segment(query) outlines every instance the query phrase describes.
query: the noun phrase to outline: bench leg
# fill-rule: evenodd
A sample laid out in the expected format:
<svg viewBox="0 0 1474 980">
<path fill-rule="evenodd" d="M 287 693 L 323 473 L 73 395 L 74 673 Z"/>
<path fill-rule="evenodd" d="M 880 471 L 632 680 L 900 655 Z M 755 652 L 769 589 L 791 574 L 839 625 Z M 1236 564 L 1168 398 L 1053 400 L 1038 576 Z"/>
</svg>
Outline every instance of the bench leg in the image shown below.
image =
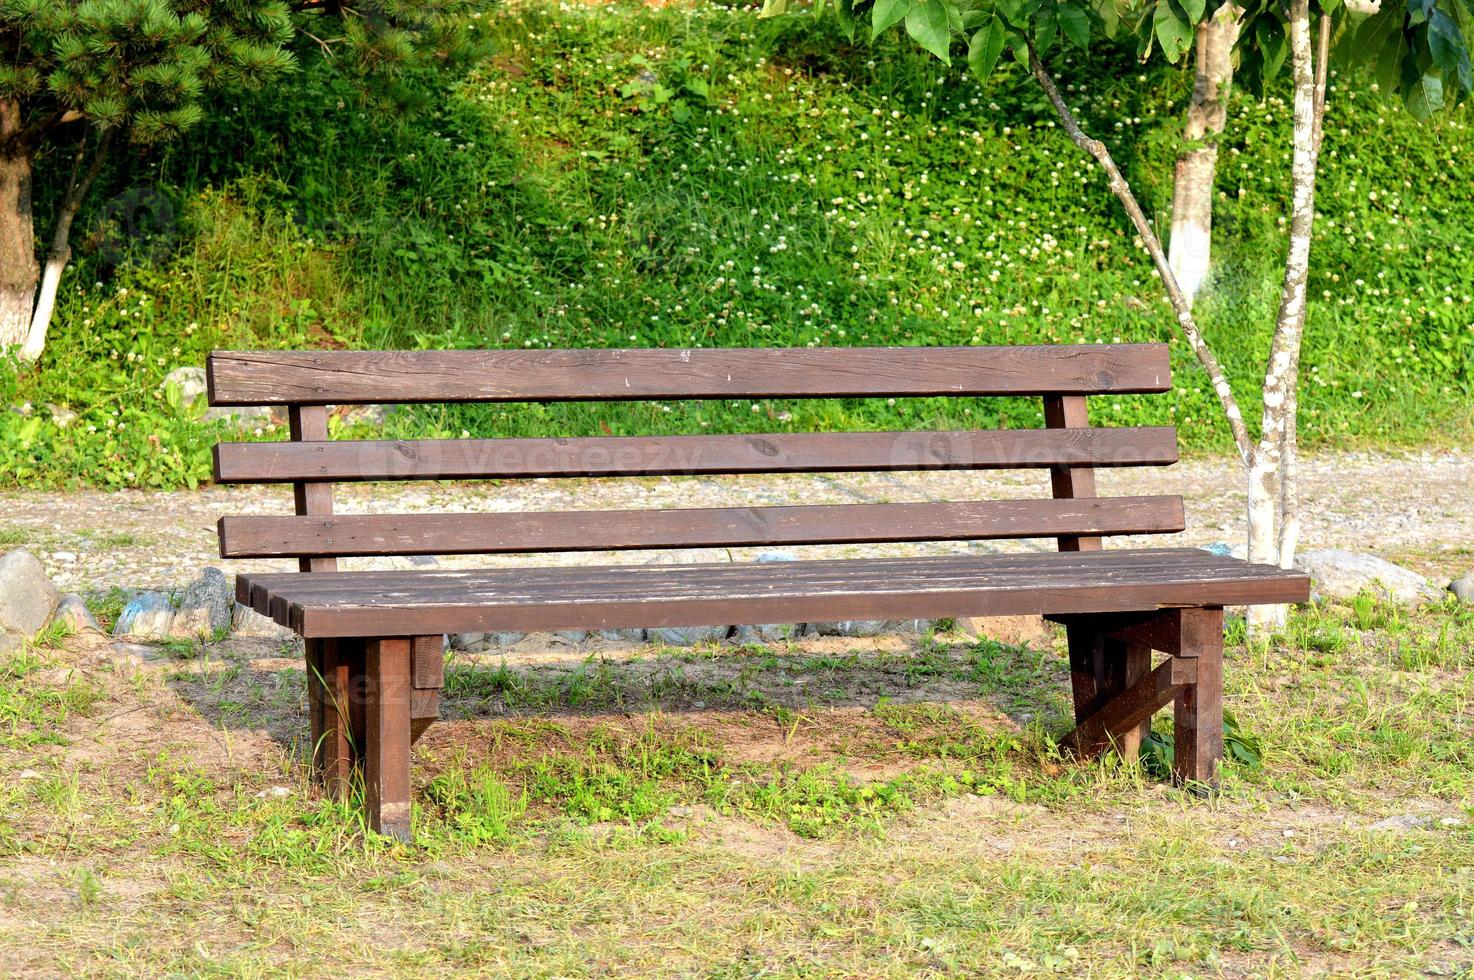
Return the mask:
<svg viewBox="0 0 1474 980">
<path fill-rule="evenodd" d="M 1224 750 L 1223 725 L 1223 610 L 1219 608 L 1182 610 L 1180 657 L 1194 659 L 1196 667 L 1195 682 L 1184 687 L 1174 704 L 1174 747 L 1173 776 L 1177 783 L 1200 789 L 1215 790 L 1219 784 L 1219 772 Z"/>
<path fill-rule="evenodd" d="M 1146 676 L 1151 670 L 1151 650 L 1143 644 L 1122 641 L 1093 628 L 1088 622 L 1067 627 L 1067 634 L 1076 725 L 1080 726 Z M 1111 737 L 1119 756 L 1134 762 L 1142 744 L 1150 734 L 1149 718 Z"/>
<path fill-rule="evenodd" d="M 370 826 L 379 833 L 407 841 L 411 839 L 410 816 L 411 686 L 411 640 L 406 638 L 368 640 L 365 661 L 366 686 L 365 721 L 366 735 L 364 752 L 365 805 Z"/>
<path fill-rule="evenodd" d="M 343 798 L 348 795 L 355 758 L 355 744 L 350 726 L 351 702 L 353 698 L 352 682 L 355 665 L 353 641 L 328 639 L 310 639 L 306 641 L 309 679 L 309 698 L 314 776 L 334 798 Z"/>
</svg>

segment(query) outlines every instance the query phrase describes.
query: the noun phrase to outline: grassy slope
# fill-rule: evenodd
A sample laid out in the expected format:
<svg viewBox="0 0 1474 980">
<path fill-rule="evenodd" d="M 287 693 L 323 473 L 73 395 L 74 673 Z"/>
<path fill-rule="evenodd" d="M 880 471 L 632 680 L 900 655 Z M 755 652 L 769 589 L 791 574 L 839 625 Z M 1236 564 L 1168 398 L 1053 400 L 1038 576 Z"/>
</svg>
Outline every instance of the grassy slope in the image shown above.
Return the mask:
<svg viewBox="0 0 1474 980">
<path fill-rule="evenodd" d="M 114 186 L 92 220 L 41 372 L 16 379 L 0 374 L 0 399 L 70 405 L 84 416 L 65 433 L 46 420 L 0 422 L 4 479 L 23 484 L 175 485 L 207 476 L 206 448 L 213 438 L 155 391 L 162 374 L 216 346 L 529 346 L 985 343 L 1175 339 L 1154 278 L 1099 177 L 1058 131 L 1023 73 L 1007 69 L 985 89 L 902 46 L 854 47 L 806 17 L 759 23 L 749 12 L 718 7 L 556 9 L 533 4 L 499 14 L 500 56 L 463 79 L 412 78 L 421 108 L 385 116 L 322 68 L 303 73 L 289 92 L 243 99 L 186 146 L 143 161 L 144 179 Z M 1444 442 L 1467 435 L 1474 396 L 1469 195 L 1465 116 L 1423 130 L 1360 83 L 1336 80 L 1330 104 L 1305 369 L 1304 440 L 1312 447 Z M 1219 281 L 1200 313 L 1247 403 L 1268 338 L 1282 237 L 1287 107 L 1237 98 L 1221 163 L 1216 221 Z M 396 420 L 393 432 L 529 434 L 1037 422 L 1033 404 L 733 404 L 413 411 Z M 1144 75 L 1124 57 L 1101 55 L 1057 65 L 1092 129 L 1111 139 L 1150 209 L 1163 216 L 1170 199 L 1170 161 L 1188 79 L 1173 71 Z M 1227 446 L 1202 374 L 1182 356 L 1172 398 L 1102 400 L 1096 417 L 1113 422 L 1176 421 L 1189 449 Z"/>
<path fill-rule="evenodd" d="M 1061 760 L 1046 737 L 1066 729 L 1068 670 L 1061 649 L 1016 649 L 949 635 L 885 651 L 882 639 L 833 650 L 719 647 L 557 663 L 463 657 L 449 666 L 445 718 L 417 748 L 415 846 L 359 838 L 354 810 L 311 797 L 300 764 L 302 675 L 296 651 L 213 645 L 132 667 L 82 637 L 9 657 L 0 672 L 0 971 L 47 974 L 442 974 L 446 968 L 528 976 L 627 974 L 692 976 L 967 975 L 1044 971 L 1122 976 L 1458 973 L 1474 965 L 1470 886 L 1474 863 L 1474 750 L 1470 722 L 1474 614 L 1446 608 L 1410 614 L 1359 604 L 1304 611 L 1272 645 L 1230 649 L 1228 704 L 1261 745 L 1263 768 L 1229 764 L 1224 795 L 1210 803 L 1180 795 L 1147 772 Z"/>
</svg>

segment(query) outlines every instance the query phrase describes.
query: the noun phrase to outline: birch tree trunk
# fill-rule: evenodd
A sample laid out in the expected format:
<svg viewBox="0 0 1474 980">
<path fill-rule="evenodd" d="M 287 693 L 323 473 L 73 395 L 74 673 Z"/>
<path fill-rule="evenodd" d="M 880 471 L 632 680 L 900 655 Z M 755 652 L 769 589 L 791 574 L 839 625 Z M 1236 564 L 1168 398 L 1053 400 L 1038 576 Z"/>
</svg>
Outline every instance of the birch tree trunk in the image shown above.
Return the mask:
<svg viewBox="0 0 1474 980">
<path fill-rule="evenodd" d="M 90 162 L 86 166 L 88 141 L 85 132 L 78 141 L 68 188 L 59 208 L 51 244 L 25 343 L 20 355 L 21 361 L 34 362 L 42 356 L 50 323 L 54 314 L 56 299 L 62 275 L 71 258 L 70 235 L 75 216 L 100 170 L 111 139 L 111 132 L 106 132 L 101 137 Z"/>
<path fill-rule="evenodd" d="M 1250 561 L 1292 564 L 1295 527 L 1280 527 L 1285 499 L 1294 500 L 1293 471 L 1281 471 L 1288 450 L 1293 454 L 1294 440 L 1295 389 L 1307 311 L 1307 292 L 1321 120 L 1324 104 L 1312 45 L 1309 0 L 1290 0 L 1288 31 L 1293 87 L 1291 202 L 1288 249 L 1277 320 L 1264 380 L 1261 436 L 1251 468 L 1248 512 Z M 1249 627 L 1256 628 L 1282 624 L 1287 610 L 1282 606 L 1250 607 Z M 1322 22 L 1322 35 L 1326 36 L 1326 22 Z"/>
<path fill-rule="evenodd" d="M 1218 149 L 1216 139 L 1225 126 L 1233 70 L 1231 56 L 1238 33 L 1238 8 L 1233 4 L 1225 4 L 1214 17 L 1200 23 L 1196 30 L 1196 75 L 1192 100 L 1187 110 L 1184 138 L 1187 144 L 1176 160 L 1171 230 L 1169 237 L 1169 263 L 1188 302 L 1192 304 L 1210 270 L 1213 196 Z"/>
<path fill-rule="evenodd" d="M 32 160 L 26 148 L 17 144 L 21 125 L 19 104 L 8 100 L 0 100 L 0 348 L 22 344 L 27 338 L 38 274 L 34 248 L 34 235 L 32 219 Z"/>
</svg>

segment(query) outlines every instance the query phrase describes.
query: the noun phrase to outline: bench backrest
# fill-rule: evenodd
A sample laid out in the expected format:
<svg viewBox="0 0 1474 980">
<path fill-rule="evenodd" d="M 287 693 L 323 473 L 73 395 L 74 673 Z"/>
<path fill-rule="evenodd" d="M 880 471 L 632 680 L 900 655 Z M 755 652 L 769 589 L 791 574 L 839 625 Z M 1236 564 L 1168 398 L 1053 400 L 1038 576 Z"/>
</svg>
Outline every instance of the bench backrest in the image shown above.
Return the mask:
<svg viewBox="0 0 1474 980">
<path fill-rule="evenodd" d="M 286 406 L 290 421 L 291 442 L 218 444 L 214 476 L 222 483 L 292 483 L 296 494 L 294 516 L 227 516 L 219 524 L 223 558 L 297 557 L 303 571 L 333 570 L 338 557 L 512 553 L 1055 537 L 1061 550 L 1096 550 L 1106 535 L 1177 532 L 1185 527 L 1180 496 L 1095 497 L 1094 467 L 1170 464 L 1178 458 L 1173 427 L 1089 428 L 1086 396 L 1169 391 L 1168 347 L 1159 343 L 1004 347 L 414 351 L 215 352 L 208 360 L 209 401 L 214 406 Z M 1042 396 L 1045 429 L 804 433 L 572 438 L 328 441 L 327 405 L 380 403 L 528 402 L 922 396 Z M 1001 469 L 1046 468 L 1051 472 L 1051 499 L 783 506 L 676 510 L 457 514 L 333 515 L 333 483 L 355 481 Z"/>
</svg>

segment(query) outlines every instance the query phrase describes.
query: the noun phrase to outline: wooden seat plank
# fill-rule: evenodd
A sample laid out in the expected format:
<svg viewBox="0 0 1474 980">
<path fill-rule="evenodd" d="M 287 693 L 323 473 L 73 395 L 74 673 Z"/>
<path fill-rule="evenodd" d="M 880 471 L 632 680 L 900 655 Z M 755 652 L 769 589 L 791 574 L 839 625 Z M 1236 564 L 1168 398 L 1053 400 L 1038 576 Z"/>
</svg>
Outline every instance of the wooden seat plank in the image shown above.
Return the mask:
<svg viewBox="0 0 1474 980">
<path fill-rule="evenodd" d="M 1251 601 L 1298 601 L 1308 592 L 1308 579 L 1301 573 L 1221 558 L 1191 548 L 1010 556 L 1008 561 L 967 556 L 886 560 L 836 560 L 775 563 L 486 569 L 463 572 L 399 572 L 397 578 L 356 581 L 370 572 L 270 578 L 267 589 L 291 626 L 308 637 L 407 634 L 438 632 L 701 625 L 862 618 L 935 618 L 951 616 L 1120 612 L 1178 606 L 1225 605 Z"/>
<path fill-rule="evenodd" d="M 692 436 L 426 440 L 330 442 L 220 443 L 215 448 L 215 479 L 221 483 L 320 481 L 438 480 L 835 472 L 862 472 L 1166 465 L 1178 460 L 1175 429 L 1168 427 L 1129 428 L 806 433 Z"/>
<path fill-rule="evenodd" d="M 286 516 L 233 516 L 220 520 L 221 555 L 226 558 L 312 556 L 431 555 L 626 550 L 843 543 L 1012 539 L 1075 534 L 1134 534 L 1178 532 L 1186 525 L 1180 496 L 1060 500 L 1009 500 L 931 503 L 855 504 L 659 510 L 585 511 L 472 514 L 342 515 L 326 519 Z"/>
<path fill-rule="evenodd" d="M 1114 344 L 958 347 L 690 349 L 213 352 L 206 361 L 210 404 L 217 406 L 378 403 L 647 400 L 654 399 L 970 396 L 1163 392 L 1170 389 L 1169 348 L 1164 344 Z"/>
</svg>

